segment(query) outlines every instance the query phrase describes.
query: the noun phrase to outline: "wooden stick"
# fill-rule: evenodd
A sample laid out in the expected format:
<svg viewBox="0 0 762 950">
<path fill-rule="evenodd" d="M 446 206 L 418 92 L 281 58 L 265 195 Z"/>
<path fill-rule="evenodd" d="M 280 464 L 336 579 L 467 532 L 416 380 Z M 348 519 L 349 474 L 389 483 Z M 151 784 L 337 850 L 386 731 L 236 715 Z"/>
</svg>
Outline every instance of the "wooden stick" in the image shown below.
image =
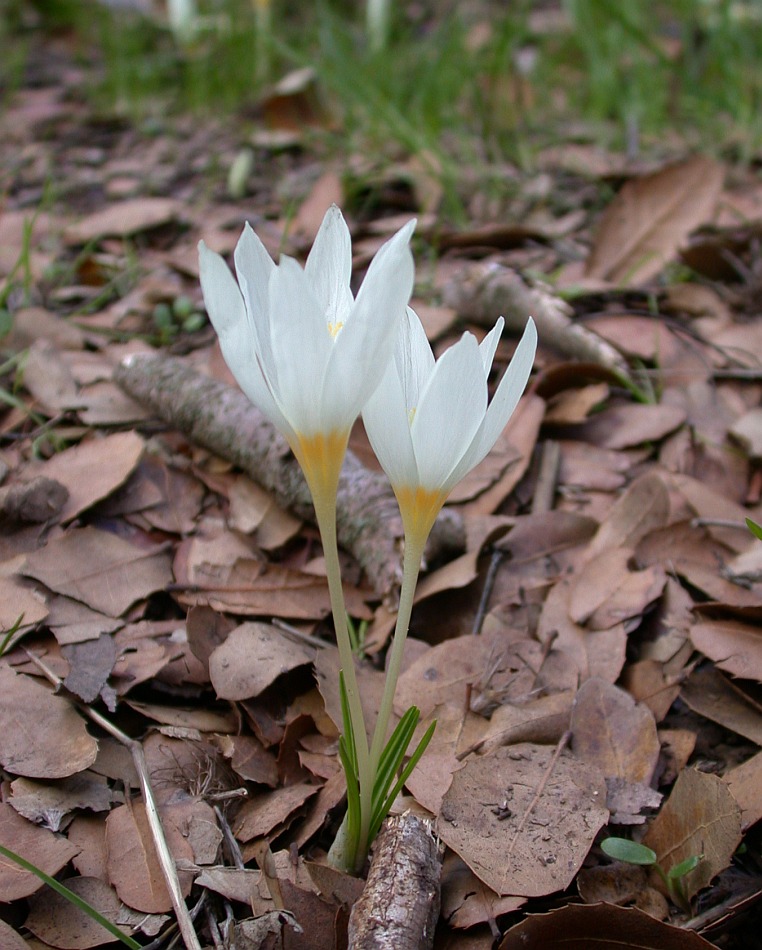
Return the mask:
<svg viewBox="0 0 762 950">
<path fill-rule="evenodd" d="M 315 522 L 310 494 L 300 468 L 284 439 L 240 391 L 197 372 L 187 363 L 177 358 L 142 354 L 126 358 L 115 370 L 114 379 L 127 393 L 195 442 L 236 465 L 273 495 L 280 507 L 293 510 L 299 517 Z M 355 556 L 378 595 L 396 610 L 402 577 L 403 528 L 396 500 L 384 474 L 367 470 L 352 453 L 348 452 L 339 483 L 337 525 L 339 544 Z M 465 546 L 465 532 L 460 514 L 451 510 L 443 511 L 433 528 L 426 551 L 427 560 L 462 552 Z"/>
<path fill-rule="evenodd" d="M 630 374 L 626 361 L 613 346 L 583 325 L 572 321 L 573 311 L 569 304 L 544 287 L 530 287 L 517 272 L 500 264 L 479 262 L 466 265 L 455 274 L 442 289 L 443 303 L 456 309 L 461 316 L 481 325 L 492 327 L 500 314 L 504 317 L 507 331 L 521 334 L 530 315 L 534 318 L 540 342 L 569 358 L 598 364 L 629 380 Z"/>
<path fill-rule="evenodd" d="M 351 950 L 431 950 L 440 906 L 440 884 L 442 851 L 432 832 L 430 822 L 408 813 L 387 818 L 375 841 L 372 860 L 365 889 L 350 913 L 348 940 Z"/>
</svg>

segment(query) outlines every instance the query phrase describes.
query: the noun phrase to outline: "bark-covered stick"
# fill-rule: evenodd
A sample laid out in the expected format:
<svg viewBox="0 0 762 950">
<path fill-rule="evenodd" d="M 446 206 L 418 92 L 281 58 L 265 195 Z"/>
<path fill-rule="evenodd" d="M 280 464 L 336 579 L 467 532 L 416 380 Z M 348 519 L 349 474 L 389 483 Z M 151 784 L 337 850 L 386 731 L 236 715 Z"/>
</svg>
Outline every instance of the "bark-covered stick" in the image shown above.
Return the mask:
<svg viewBox="0 0 762 950">
<path fill-rule="evenodd" d="M 450 277 L 442 289 L 443 303 L 457 310 L 459 315 L 478 324 L 492 327 L 498 315 L 504 316 L 506 329 L 510 332 L 521 333 L 530 314 L 535 321 L 539 338 L 543 344 L 572 359 L 596 363 L 629 379 L 630 375 L 626 361 L 616 349 L 587 327 L 572 320 L 573 310 L 566 302 L 548 290 L 540 287 L 530 287 L 516 271 L 497 263 L 479 263 L 465 265 Z"/>
<path fill-rule="evenodd" d="M 348 942 L 351 950 L 431 950 L 440 907 L 440 886 L 442 853 L 428 822 L 409 813 L 386 819 L 374 843 L 372 859 L 366 885 L 362 894 L 353 906 L 350 917 Z"/>
<path fill-rule="evenodd" d="M 181 359 L 149 354 L 128 356 L 115 370 L 114 379 L 128 394 L 193 441 L 241 468 L 255 481 L 273 495 L 279 505 L 296 513 L 299 517 L 315 521 L 309 490 L 298 464 L 285 440 L 239 390 L 201 374 Z M 338 493 L 337 526 L 339 543 L 356 558 L 377 593 L 395 609 L 402 577 L 401 560 L 404 534 L 397 504 L 385 475 L 366 469 L 349 451 L 341 475 Z M 461 517 L 453 511 L 443 511 L 433 529 L 426 552 L 429 559 L 462 551 L 466 542 Z"/>
</svg>

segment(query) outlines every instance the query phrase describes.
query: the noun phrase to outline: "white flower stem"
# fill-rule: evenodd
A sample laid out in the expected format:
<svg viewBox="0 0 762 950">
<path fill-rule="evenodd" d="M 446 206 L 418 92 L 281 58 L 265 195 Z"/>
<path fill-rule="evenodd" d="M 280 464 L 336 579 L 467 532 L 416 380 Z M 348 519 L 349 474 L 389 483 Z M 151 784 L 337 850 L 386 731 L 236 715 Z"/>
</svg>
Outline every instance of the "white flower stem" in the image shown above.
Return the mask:
<svg viewBox="0 0 762 950">
<path fill-rule="evenodd" d="M 428 533 L 405 531 L 405 550 L 403 564 L 403 578 L 394 636 L 391 648 L 384 689 L 370 752 L 370 765 L 373 775 L 377 772 L 380 758 L 386 741 L 389 722 L 393 707 L 394 696 L 404 654 L 404 648 L 409 626 L 419 571 Z"/>
<path fill-rule="evenodd" d="M 371 817 L 373 784 L 375 772 L 371 770 L 367 732 L 359 693 L 342 586 L 337 541 L 335 492 L 329 501 L 318 498 L 313 491 L 313 502 L 323 547 L 330 599 L 338 650 L 355 741 L 357 760 L 360 801 L 360 835 L 355 856 L 350 856 L 350 872 L 357 871 L 356 864 L 363 861 L 369 845 L 368 837 Z"/>
</svg>

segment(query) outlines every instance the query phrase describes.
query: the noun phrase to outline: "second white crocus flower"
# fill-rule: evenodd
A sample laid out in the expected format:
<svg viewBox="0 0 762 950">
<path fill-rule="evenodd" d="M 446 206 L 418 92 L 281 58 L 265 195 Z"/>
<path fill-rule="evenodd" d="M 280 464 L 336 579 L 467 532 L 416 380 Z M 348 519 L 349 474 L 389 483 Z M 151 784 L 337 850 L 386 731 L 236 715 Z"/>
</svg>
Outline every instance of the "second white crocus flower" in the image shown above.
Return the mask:
<svg viewBox="0 0 762 950">
<path fill-rule="evenodd" d="M 469 331 L 436 361 L 418 316 L 407 307 L 394 356 L 381 383 L 363 409 L 363 420 L 372 446 L 393 487 L 399 503 L 406 533 L 425 541 L 437 515 L 453 487 L 489 453 L 515 409 L 532 370 L 537 341 L 536 327 L 530 317 L 514 356 L 489 404 L 487 382 L 504 323 L 502 316 L 480 345 Z"/>
<path fill-rule="evenodd" d="M 401 328 L 395 353 L 381 383 L 362 411 L 368 438 L 393 487 L 400 508 L 405 537 L 403 576 L 397 620 L 388 664 L 386 681 L 370 751 L 371 770 L 376 768 L 381 758 L 393 705 L 394 693 L 401 666 L 422 554 L 434 521 L 454 486 L 489 453 L 513 412 L 524 390 L 533 365 L 537 342 L 536 326 L 530 317 L 512 360 L 491 401 L 488 401 L 488 378 L 504 323 L 502 316 L 480 345 L 468 331 L 436 361 L 418 316 L 408 307 Z"/>
</svg>

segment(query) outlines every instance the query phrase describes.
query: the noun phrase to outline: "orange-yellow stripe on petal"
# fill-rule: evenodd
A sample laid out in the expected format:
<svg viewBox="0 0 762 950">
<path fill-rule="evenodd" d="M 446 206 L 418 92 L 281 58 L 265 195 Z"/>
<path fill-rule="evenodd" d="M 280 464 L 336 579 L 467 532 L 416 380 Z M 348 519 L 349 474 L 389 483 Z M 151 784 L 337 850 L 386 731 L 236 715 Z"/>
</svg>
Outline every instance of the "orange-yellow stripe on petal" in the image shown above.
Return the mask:
<svg viewBox="0 0 762 950">
<path fill-rule="evenodd" d="M 336 430 L 326 433 L 320 433 L 310 436 L 302 436 L 297 433 L 296 442 L 292 448 L 303 470 L 314 499 L 324 501 L 334 501 L 338 486 L 339 475 L 346 452 L 349 435 L 349 430 Z"/>
<path fill-rule="evenodd" d="M 398 502 L 406 534 L 417 541 L 424 543 L 440 511 L 446 500 L 448 493 L 439 489 L 429 489 L 420 486 L 402 486 L 394 488 Z"/>
</svg>

